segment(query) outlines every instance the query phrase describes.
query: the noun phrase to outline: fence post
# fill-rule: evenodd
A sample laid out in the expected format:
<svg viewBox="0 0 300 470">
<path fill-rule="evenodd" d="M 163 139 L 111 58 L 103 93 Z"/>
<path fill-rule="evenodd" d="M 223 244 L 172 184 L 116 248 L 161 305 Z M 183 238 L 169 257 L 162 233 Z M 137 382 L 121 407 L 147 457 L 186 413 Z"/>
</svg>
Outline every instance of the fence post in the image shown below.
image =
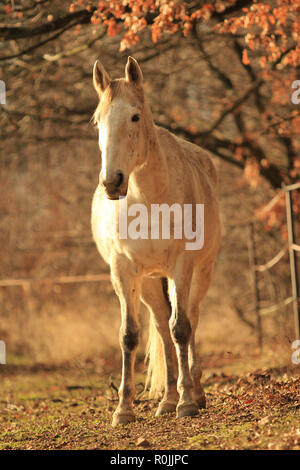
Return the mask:
<svg viewBox="0 0 300 470">
<path fill-rule="evenodd" d="M 249 229 L 250 227 L 249 240 L 249 260 L 250 268 L 252 275 L 253 288 L 254 298 L 254 307 L 256 315 L 256 323 L 258 339 L 258 345 L 261 352 L 262 350 L 262 330 L 261 323 L 260 308 L 259 304 L 260 300 L 259 295 L 258 280 L 256 268 L 257 262 L 256 255 L 255 238 L 254 223 L 251 223 Z"/>
<path fill-rule="evenodd" d="M 298 292 L 299 288 L 298 283 L 297 262 L 295 249 L 292 247 L 295 243 L 295 239 L 293 219 L 292 196 L 292 190 L 288 187 L 283 186 L 285 192 L 286 208 L 286 213 L 288 234 L 289 254 L 290 259 L 291 281 L 292 287 L 293 307 L 294 315 L 295 329 L 296 339 L 300 339 L 300 317 L 299 294 Z"/>
</svg>

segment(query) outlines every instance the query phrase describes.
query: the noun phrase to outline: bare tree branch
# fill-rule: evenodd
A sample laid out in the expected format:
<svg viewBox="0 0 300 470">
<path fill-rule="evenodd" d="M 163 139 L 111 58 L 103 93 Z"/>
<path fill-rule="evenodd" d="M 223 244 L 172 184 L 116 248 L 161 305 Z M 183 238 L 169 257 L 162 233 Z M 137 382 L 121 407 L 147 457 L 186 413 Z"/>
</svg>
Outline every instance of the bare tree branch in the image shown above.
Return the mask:
<svg viewBox="0 0 300 470">
<path fill-rule="evenodd" d="M 44 40 L 26 49 L 19 52 L 19 53 L 8 56 L 0 57 L 0 61 L 4 61 L 14 59 L 20 57 L 33 51 L 49 42 L 54 40 L 61 36 L 64 32 L 73 27 L 73 25 L 68 25 L 60 31 Z"/>
<path fill-rule="evenodd" d="M 0 27 L 0 39 L 5 40 L 14 40 L 31 37 L 48 33 L 59 30 L 66 27 L 72 27 L 78 24 L 84 24 L 89 23 L 93 14 L 95 10 L 95 6 L 89 11 L 84 9 L 54 20 L 44 24 L 38 26 L 33 28 L 15 27 Z"/>
</svg>

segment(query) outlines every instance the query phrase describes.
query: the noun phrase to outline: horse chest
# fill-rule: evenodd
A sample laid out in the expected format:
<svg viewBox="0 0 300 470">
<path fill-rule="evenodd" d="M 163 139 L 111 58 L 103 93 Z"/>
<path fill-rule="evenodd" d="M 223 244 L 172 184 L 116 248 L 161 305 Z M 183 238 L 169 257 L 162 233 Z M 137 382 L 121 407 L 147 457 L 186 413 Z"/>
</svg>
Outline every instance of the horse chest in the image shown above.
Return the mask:
<svg viewBox="0 0 300 470">
<path fill-rule="evenodd" d="M 163 266 L 167 266 L 169 263 L 171 245 L 169 240 L 134 239 L 136 240 L 129 239 L 122 240 L 119 239 L 115 240 L 115 247 L 117 252 L 127 256 L 131 261 L 137 265 L 143 266 L 144 270 L 148 272 L 152 271 L 161 270 Z"/>
</svg>

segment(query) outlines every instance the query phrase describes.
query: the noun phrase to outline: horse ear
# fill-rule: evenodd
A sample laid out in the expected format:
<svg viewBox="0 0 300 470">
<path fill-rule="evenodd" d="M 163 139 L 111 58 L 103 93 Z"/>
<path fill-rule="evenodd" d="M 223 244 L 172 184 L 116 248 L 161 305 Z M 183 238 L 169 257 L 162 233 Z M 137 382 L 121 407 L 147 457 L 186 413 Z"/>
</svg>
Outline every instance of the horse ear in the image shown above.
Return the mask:
<svg viewBox="0 0 300 470">
<path fill-rule="evenodd" d="M 93 70 L 93 83 L 94 87 L 97 92 L 100 98 L 104 91 L 111 81 L 110 77 L 109 76 L 105 70 L 103 66 L 99 60 L 96 60 Z"/>
<path fill-rule="evenodd" d="M 127 62 L 125 69 L 125 78 L 127 82 L 133 84 L 137 86 L 142 86 L 143 77 L 142 72 L 138 63 L 133 57 L 129 56 Z"/>
</svg>

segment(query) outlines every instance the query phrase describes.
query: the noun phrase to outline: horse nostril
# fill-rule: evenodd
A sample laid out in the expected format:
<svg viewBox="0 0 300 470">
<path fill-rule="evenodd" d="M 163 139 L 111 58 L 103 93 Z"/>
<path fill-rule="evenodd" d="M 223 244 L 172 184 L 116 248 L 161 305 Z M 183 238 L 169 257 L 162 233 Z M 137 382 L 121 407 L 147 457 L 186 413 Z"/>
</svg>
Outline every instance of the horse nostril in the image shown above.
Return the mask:
<svg viewBox="0 0 300 470">
<path fill-rule="evenodd" d="M 124 176 L 122 172 L 117 172 L 112 175 L 106 179 L 101 173 L 99 178 L 100 184 L 101 184 L 105 187 L 107 192 L 115 193 L 121 186 L 124 181 Z"/>
<path fill-rule="evenodd" d="M 115 185 L 117 187 L 121 186 L 122 182 L 123 184 L 124 176 L 122 172 L 118 172 L 117 175 Z"/>
</svg>

